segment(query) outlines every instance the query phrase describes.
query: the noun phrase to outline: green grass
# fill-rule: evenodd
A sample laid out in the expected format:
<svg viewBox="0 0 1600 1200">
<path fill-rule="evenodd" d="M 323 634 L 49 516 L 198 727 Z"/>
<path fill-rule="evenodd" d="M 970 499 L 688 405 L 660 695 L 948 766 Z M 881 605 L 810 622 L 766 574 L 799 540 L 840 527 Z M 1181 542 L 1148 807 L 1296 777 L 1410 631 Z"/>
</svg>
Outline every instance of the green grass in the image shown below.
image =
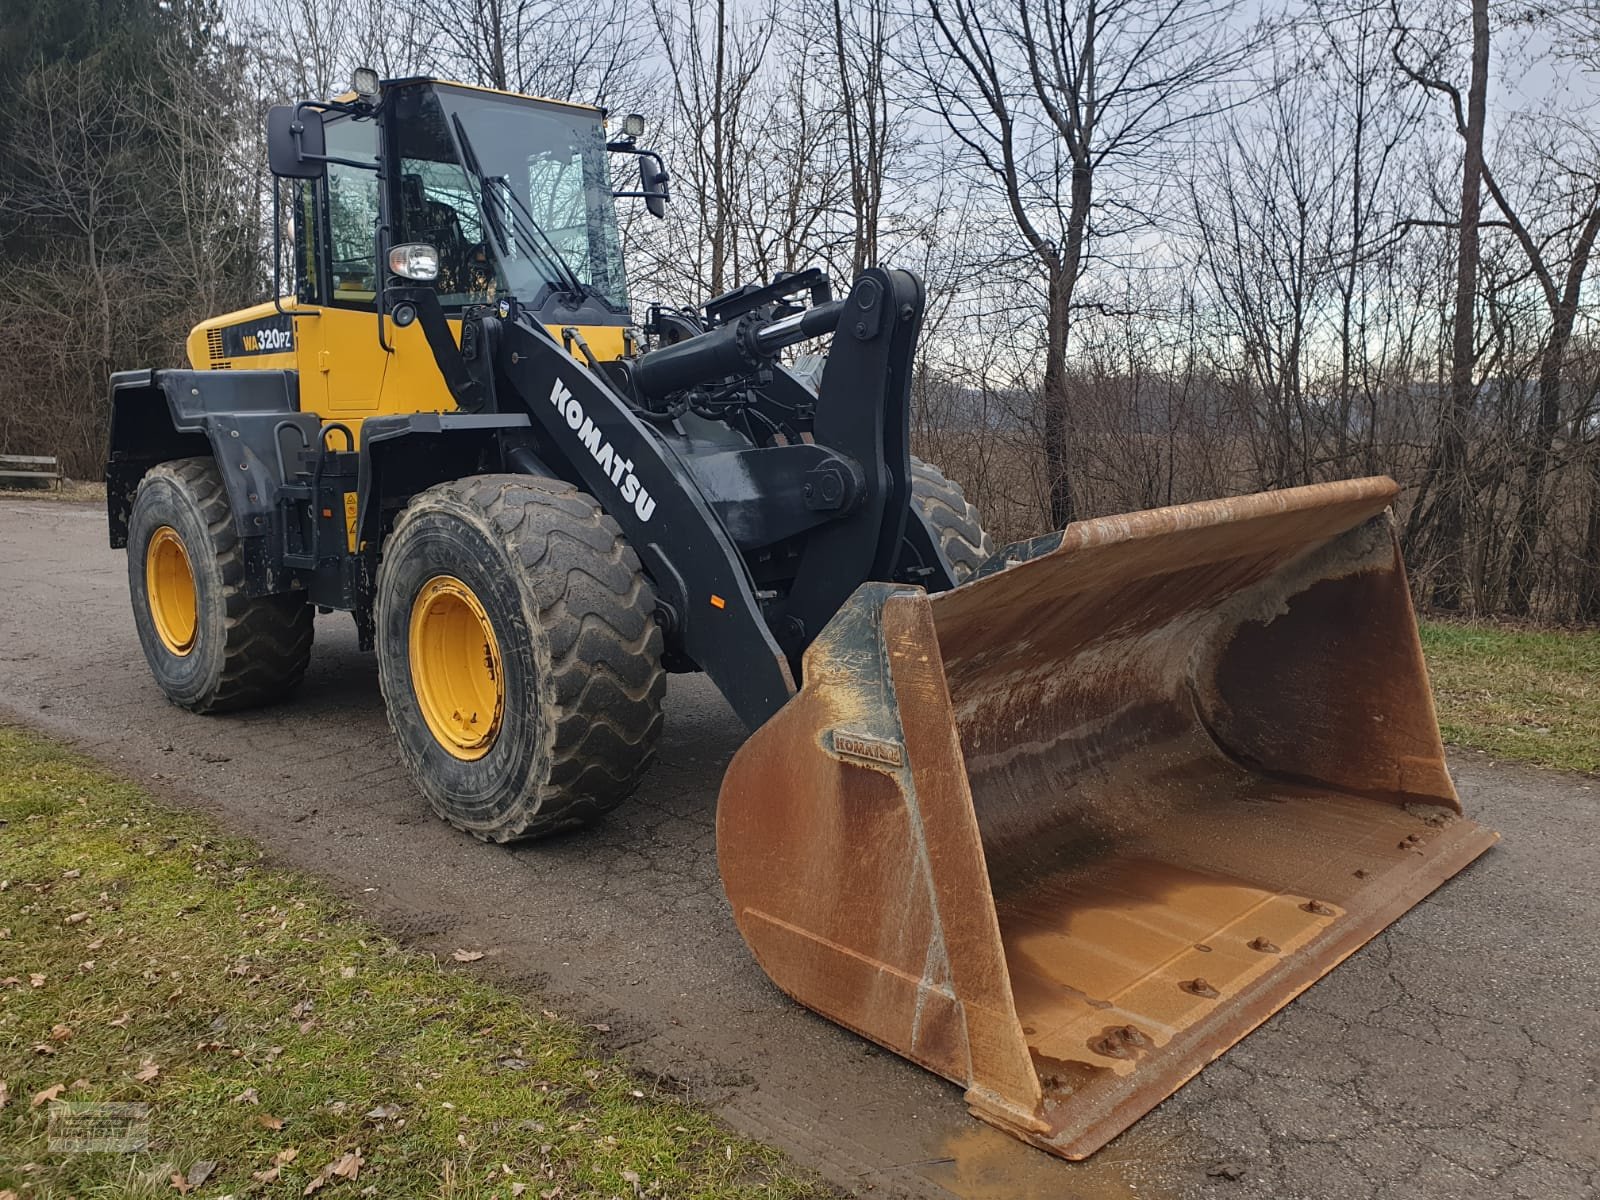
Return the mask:
<svg viewBox="0 0 1600 1200">
<path fill-rule="evenodd" d="M 1486 752 L 1499 758 L 1600 774 L 1600 631 L 1545 631 L 1462 623 L 1424 622 L 1422 640 L 1436 696 L 1442 732 L 1447 741 Z"/>
<path fill-rule="evenodd" d="M 267 867 L 252 845 L 220 834 L 201 818 L 162 807 L 137 788 L 32 735 L 0 725 L 0 1195 L 127 1198 L 178 1195 L 171 1177 L 215 1161 L 197 1197 L 300 1196 L 331 1165 L 359 1151 L 357 1178 L 329 1177 L 313 1193 L 323 1197 L 738 1197 L 827 1195 L 771 1150 L 730 1135 L 703 1111 L 595 1056 L 582 1030 L 473 977 L 473 971 L 400 949 L 303 877 Z M 62 1101 L 132 1101 L 150 1105 L 150 1146 L 139 1153 L 51 1153 L 46 1142 L 48 1100 L 32 1101 L 58 1084 Z"/>
</svg>

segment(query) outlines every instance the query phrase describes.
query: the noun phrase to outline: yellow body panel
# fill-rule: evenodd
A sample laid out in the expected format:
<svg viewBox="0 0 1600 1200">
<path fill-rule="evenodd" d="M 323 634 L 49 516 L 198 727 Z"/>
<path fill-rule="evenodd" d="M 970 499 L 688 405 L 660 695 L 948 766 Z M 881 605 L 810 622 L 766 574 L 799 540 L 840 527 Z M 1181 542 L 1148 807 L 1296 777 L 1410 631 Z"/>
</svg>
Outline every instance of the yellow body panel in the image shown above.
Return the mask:
<svg viewBox="0 0 1600 1200">
<path fill-rule="evenodd" d="M 209 319 L 195 326 L 185 344 L 189 361 L 195 369 L 286 369 L 299 371 L 299 409 L 348 425 L 359 439 L 360 424 L 366 417 L 457 410 L 418 322 L 402 328 L 389 321 L 383 323 L 387 350 L 379 343 L 377 315 L 369 309 L 303 305 L 288 296 L 282 300 L 282 313 L 271 301 Z M 623 358 L 627 348 L 623 326 L 578 326 L 578 331 L 597 361 Z M 461 321 L 449 320 L 452 333 L 459 343 Z M 561 342 L 563 325 L 551 325 L 549 333 Z M 575 358 L 585 361 L 576 342 L 569 349 Z"/>
</svg>

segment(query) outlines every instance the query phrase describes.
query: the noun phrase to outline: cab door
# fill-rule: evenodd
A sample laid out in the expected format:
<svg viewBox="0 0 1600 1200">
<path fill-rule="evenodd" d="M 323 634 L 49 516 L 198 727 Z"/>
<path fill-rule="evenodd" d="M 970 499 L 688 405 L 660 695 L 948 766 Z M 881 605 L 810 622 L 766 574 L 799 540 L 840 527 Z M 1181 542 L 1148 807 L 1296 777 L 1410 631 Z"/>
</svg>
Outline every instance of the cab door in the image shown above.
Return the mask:
<svg viewBox="0 0 1600 1200">
<path fill-rule="evenodd" d="M 318 200 L 318 245 L 323 269 L 318 290 L 322 316 L 301 322 L 302 397 L 320 394 L 319 411 L 331 419 L 354 423 L 378 411 L 390 354 L 380 342 L 376 300 L 378 280 L 376 235 L 380 214 L 380 186 L 377 170 L 329 162 Z M 378 162 L 379 146 L 377 121 L 342 116 L 325 121 L 328 155 L 360 162 Z M 304 376 L 315 373 L 321 384 L 311 384 Z"/>
</svg>

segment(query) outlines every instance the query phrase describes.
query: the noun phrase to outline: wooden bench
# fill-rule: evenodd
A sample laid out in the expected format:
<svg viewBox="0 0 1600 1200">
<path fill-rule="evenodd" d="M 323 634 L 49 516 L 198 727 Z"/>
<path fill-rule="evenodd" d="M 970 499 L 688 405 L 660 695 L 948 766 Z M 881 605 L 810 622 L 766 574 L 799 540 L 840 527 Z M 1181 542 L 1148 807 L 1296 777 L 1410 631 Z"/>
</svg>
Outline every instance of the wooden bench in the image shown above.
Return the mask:
<svg viewBox="0 0 1600 1200">
<path fill-rule="evenodd" d="M 63 479 L 58 458 L 50 456 L 0 455 L 0 488 L 59 488 Z"/>
</svg>

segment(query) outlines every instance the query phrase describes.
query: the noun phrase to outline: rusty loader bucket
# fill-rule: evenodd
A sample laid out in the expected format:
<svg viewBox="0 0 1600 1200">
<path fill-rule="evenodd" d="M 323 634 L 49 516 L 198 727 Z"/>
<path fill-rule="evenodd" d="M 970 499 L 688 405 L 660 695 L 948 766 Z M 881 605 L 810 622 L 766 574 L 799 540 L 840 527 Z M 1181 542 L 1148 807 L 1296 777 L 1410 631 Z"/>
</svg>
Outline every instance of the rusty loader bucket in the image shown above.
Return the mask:
<svg viewBox="0 0 1600 1200">
<path fill-rule="evenodd" d="M 889 583 L 863 585 L 806 653 L 803 690 L 738 751 L 721 790 L 718 857 L 737 925 L 771 979 L 802 1004 L 964 1086 L 970 1110 L 983 1119 L 1068 1159 L 1090 1155 L 1493 843 L 1498 836 L 1463 818 L 1448 774 L 1391 517 L 1392 481 L 1369 478 L 1090 520 L 1007 550 L 1007 564 L 937 597 Z"/>
</svg>

